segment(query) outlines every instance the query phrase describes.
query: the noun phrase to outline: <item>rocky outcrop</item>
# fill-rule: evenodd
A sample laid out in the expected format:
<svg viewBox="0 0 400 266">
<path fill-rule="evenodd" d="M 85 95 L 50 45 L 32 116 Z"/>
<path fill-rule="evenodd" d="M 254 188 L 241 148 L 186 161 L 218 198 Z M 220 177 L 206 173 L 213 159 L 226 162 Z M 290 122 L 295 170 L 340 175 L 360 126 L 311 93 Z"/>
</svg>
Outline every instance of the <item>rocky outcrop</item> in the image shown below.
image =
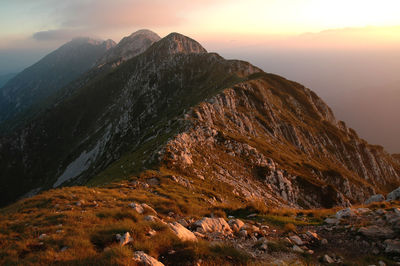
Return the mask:
<svg viewBox="0 0 400 266">
<path fill-rule="evenodd" d="M 378 195 L 373 195 L 367 200 L 366 200 L 364 204 L 368 205 L 369 204 L 373 203 L 374 202 L 380 202 L 385 200 L 385 197 L 381 194 L 376 194 Z"/>
<path fill-rule="evenodd" d="M 116 239 L 119 241 L 121 246 L 123 246 L 133 241 L 133 238 L 131 237 L 129 232 L 127 232 L 122 236 L 118 234 L 116 235 Z"/>
<path fill-rule="evenodd" d="M 384 238 L 382 239 L 392 238 L 396 236 L 396 234 L 392 229 L 374 225 L 366 227 L 364 227 L 360 228 L 358 232 L 361 234 L 371 238 Z"/>
<path fill-rule="evenodd" d="M 148 255 L 142 251 L 136 251 L 134 254 L 133 259 L 136 263 L 140 265 L 151 266 L 163 266 L 164 264 L 160 262 L 156 259 Z"/>
<path fill-rule="evenodd" d="M 233 233 L 228 223 L 222 218 L 213 218 L 205 217 L 200 220 L 197 221 L 193 224 L 197 227 L 197 231 L 201 233 L 216 233 L 224 235 L 228 235 Z"/>
<path fill-rule="evenodd" d="M 195 235 L 194 234 L 179 223 L 178 222 L 174 222 L 168 224 L 171 229 L 177 236 L 180 240 L 185 241 L 196 241 L 197 239 Z"/>
</svg>

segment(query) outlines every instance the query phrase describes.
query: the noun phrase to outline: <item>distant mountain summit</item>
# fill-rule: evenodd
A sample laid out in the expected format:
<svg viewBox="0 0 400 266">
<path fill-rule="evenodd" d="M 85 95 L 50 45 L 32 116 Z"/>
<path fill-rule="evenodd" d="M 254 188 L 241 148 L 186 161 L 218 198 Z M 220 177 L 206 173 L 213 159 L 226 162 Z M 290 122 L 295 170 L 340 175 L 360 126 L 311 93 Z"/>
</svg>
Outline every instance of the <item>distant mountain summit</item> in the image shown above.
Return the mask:
<svg viewBox="0 0 400 266">
<path fill-rule="evenodd" d="M 76 38 L 71 41 L 63 45 L 56 50 L 47 55 L 42 59 L 33 65 L 27 68 L 5 84 L 0 93 L 0 123 L 14 118 L 19 114 L 40 103 L 50 96 L 56 93 L 61 88 L 81 75 L 96 64 L 94 63 L 109 49 L 116 45 L 112 40 L 102 41 L 89 38 Z"/>
<path fill-rule="evenodd" d="M 188 37 L 178 33 L 172 33 L 163 38 L 162 42 L 160 42 L 156 45 L 158 52 L 163 52 L 169 54 L 184 53 L 182 54 L 199 53 L 207 53 L 207 50 L 202 47 L 198 42 Z"/>
<path fill-rule="evenodd" d="M 107 63 L 111 63 L 115 65 L 119 65 L 122 62 L 126 61 L 139 54 L 144 52 L 148 48 L 155 42 L 159 41 L 161 38 L 155 33 L 149 30 L 144 29 L 135 32 L 128 36 L 123 38 L 116 46 L 111 49 L 106 53 L 97 61 L 97 65 L 101 66 Z"/>
</svg>

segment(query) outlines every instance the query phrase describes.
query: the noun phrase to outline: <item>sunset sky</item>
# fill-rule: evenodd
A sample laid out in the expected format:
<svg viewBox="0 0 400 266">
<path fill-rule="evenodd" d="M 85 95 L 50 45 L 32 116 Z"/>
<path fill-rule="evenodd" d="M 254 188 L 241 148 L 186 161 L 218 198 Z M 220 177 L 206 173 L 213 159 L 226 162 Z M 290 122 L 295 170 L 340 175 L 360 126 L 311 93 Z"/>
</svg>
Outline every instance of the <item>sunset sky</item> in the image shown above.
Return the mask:
<svg viewBox="0 0 400 266">
<path fill-rule="evenodd" d="M 268 40 L 307 33 L 316 33 L 331 29 L 356 28 L 374 27 L 372 31 L 382 41 L 400 40 L 399 34 L 394 36 L 391 30 L 388 31 L 386 27 L 400 25 L 400 1 L 396 0 L 278 0 L 200 0 L 193 1 L 181 0 L 71 0 L 67 1 L 45 0 L 28 1 L 24 0 L 5 0 L 0 2 L 0 52 L 9 49 L 39 49 L 54 48 L 58 45 L 74 37 L 87 35 L 103 39 L 111 38 L 117 42 L 123 37 L 138 29 L 149 28 L 163 36 L 173 31 L 181 32 L 204 42 L 236 41 L 244 39 L 248 42 L 256 42 L 262 40 Z"/>
</svg>

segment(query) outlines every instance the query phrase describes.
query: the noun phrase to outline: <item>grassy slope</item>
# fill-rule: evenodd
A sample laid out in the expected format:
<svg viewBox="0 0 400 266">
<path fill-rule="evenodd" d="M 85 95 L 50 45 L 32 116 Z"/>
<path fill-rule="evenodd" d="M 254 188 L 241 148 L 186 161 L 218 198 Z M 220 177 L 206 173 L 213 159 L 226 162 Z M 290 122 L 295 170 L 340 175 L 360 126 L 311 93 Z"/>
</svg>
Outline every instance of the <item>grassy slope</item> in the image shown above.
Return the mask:
<svg viewBox="0 0 400 266">
<path fill-rule="evenodd" d="M 0 265 L 132 265 L 133 251 L 141 250 L 158 259 L 167 265 L 192 265 L 201 258 L 203 265 L 257 265 L 264 263 L 253 259 L 244 251 L 235 248 L 227 242 L 213 243 L 203 240 L 193 243 L 183 242 L 176 238 L 163 223 L 145 221 L 144 216 L 154 213 L 146 212 L 141 216 L 127 205 L 132 202 L 147 203 L 158 212 L 158 216 L 166 221 L 174 221 L 182 217 L 195 220 L 211 214 L 222 217 L 233 215 L 248 222 L 256 222 L 270 226 L 269 254 L 279 257 L 291 253 L 291 247 L 282 239 L 291 232 L 323 224 L 323 219 L 339 209 L 296 210 L 292 209 L 269 209 L 262 202 L 242 203 L 241 199 L 229 193 L 230 188 L 223 184 L 215 184 L 188 179 L 191 184 L 189 188 L 171 181 L 171 172 L 148 171 L 137 177 L 98 188 L 72 187 L 51 190 L 31 198 L 22 200 L 6 208 L 0 209 Z M 115 234 L 123 234 L 129 231 L 134 240 L 131 244 L 121 247 L 115 239 Z M 382 258 L 358 255 L 348 260 L 353 264 L 362 265 L 364 260 L 375 262 Z M 296 258 L 308 263 L 315 263 L 318 257 L 302 256 Z M 207 200 L 214 197 L 219 199 L 212 204 Z M 147 235 L 150 230 L 157 231 L 154 236 Z M 252 218 L 246 218 L 251 213 L 258 214 Z M 374 204 L 370 208 L 375 209 L 381 206 Z M 385 204 L 384 208 L 391 208 L 391 204 Z"/>
</svg>

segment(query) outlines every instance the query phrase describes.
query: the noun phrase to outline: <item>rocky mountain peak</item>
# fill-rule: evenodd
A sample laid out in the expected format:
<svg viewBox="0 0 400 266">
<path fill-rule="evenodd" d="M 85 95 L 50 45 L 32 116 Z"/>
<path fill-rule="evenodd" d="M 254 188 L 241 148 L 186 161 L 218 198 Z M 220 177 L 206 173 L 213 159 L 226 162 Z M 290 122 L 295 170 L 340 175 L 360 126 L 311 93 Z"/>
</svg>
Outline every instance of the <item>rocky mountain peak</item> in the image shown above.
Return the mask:
<svg viewBox="0 0 400 266">
<path fill-rule="evenodd" d="M 123 38 L 116 46 L 111 49 L 102 57 L 101 57 L 97 63 L 100 67 L 101 66 L 107 63 L 110 63 L 118 65 L 122 62 L 128 60 L 137 55 L 142 53 L 154 43 L 161 39 L 157 34 L 149 30 L 144 29 L 135 32 L 130 35 Z"/>
<path fill-rule="evenodd" d="M 157 50 L 164 52 L 166 54 L 173 54 L 182 53 L 186 54 L 195 53 L 207 53 L 207 50 L 202 47 L 198 42 L 188 37 L 178 33 L 173 32 L 175 33 L 171 33 L 158 42 L 157 46 Z"/>
<path fill-rule="evenodd" d="M 126 37 L 122 38 L 125 39 L 131 39 L 137 36 L 146 36 L 147 38 L 156 40 L 156 41 L 161 39 L 158 34 L 150 30 L 146 29 L 142 29 L 140 30 L 139 30 Z"/>
<path fill-rule="evenodd" d="M 107 50 L 112 48 L 116 46 L 116 44 L 113 40 L 109 39 L 105 41 L 104 40 L 103 44 Z"/>
<path fill-rule="evenodd" d="M 69 46 L 85 44 L 99 45 L 103 43 L 104 41 L 100 39 L 98 39 L 87 37 L 77 37 L 75 38 L 74 38 L 70 41 L 63 45 L 62 47 Z"/>
</svg>

